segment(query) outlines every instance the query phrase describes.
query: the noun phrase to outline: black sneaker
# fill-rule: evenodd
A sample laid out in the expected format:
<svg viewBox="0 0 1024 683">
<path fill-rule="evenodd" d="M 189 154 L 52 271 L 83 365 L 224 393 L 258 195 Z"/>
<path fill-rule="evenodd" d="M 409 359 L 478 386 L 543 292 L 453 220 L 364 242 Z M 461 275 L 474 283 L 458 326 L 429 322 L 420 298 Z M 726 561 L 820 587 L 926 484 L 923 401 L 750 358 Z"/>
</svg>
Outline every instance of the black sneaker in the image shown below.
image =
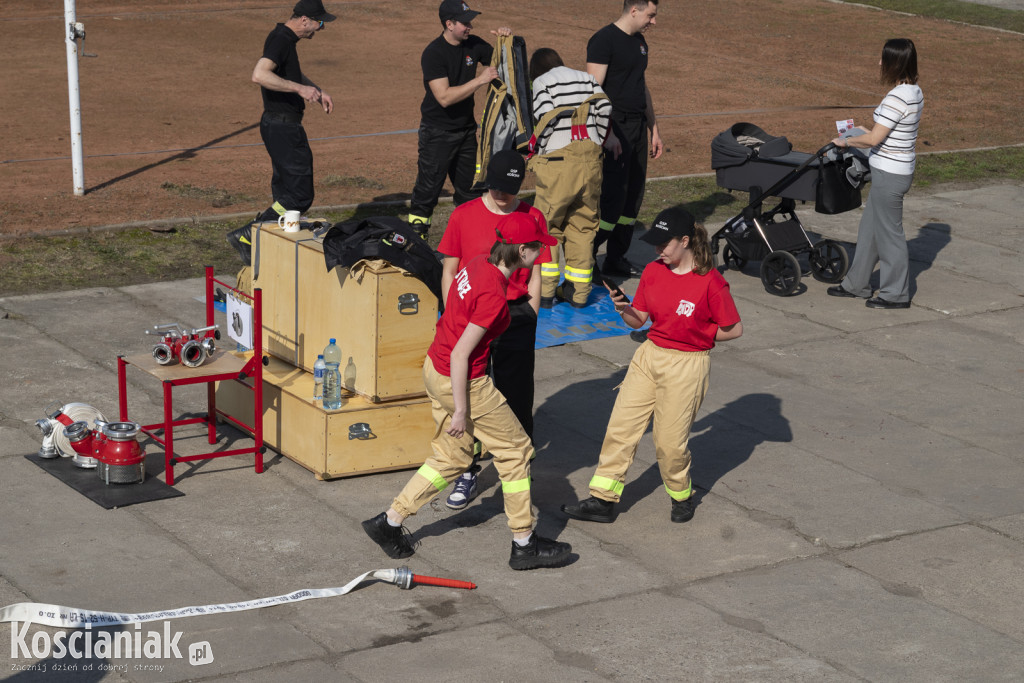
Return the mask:
<svg viewBox="0 0 1024 683">
<path fill-rule="evenodd" d="M 251 265 L 251 237 L 253 221 L 240 228 L 229 232 L 226 236 L 227 241 L 236 251 L 246 265 Z"/>
<path fill-rule="evenodd" d="M 672 502 L 671 521 L 678 523 L 685 523 L 693 518 L 695 509 L 693 503 L 692 497 L 685 500 Z"/>
<path fill-rule="evenodd" d="M 569 558 L 571 551 L 571 545 L 567 543 L 554 541 L 540 536 L 534 532 L 529 543 L 525 546 L 521 546 L 513 540 L 509 565 L 513 570 L 527 570 L 542 567 L 552 567 L 562 564 Z"/>
<path fill-rule="evenodd" d="M 614 519 L 614 503 L 593 497 L 589 497 L 575 505 L 562 505 L 561 509 L 565 514 L 574 519 L 604 523 L 611 523 Z"/>
<path fill-rule="evenodd" d="M 362 522 L 362 526 L 367 535 L 382 548 L 387 555 L 394 559 L 401 559 L 411 556 L 415 552 L 404 531 L 403 527 L 394 527 L 389 524 L 386 513 L 382 512 L 378 516 Z"/>
</svg>

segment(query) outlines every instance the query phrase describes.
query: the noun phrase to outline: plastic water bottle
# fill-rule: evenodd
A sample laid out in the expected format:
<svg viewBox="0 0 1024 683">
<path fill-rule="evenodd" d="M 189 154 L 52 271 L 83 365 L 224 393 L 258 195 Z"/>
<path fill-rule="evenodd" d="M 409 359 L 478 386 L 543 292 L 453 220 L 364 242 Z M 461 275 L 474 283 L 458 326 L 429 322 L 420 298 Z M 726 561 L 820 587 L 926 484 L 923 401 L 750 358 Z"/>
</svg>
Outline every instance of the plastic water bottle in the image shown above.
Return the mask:
<svg viewBox="0 0 1024 683">
<path fill-rule="evenodd" d="M 331 338 L 328 345 L 324 348 L 323 357 L 326 364 L 334 363 L 340 367 L 340 363 L 342 358 L 340 348 L 337 346 L 335 338 Z"/>
<path fill-rule="evenodd" d="M 314 400 L 321 400 L 323 397 L 323 385 L 326 366 L 323 355 L 319 354 L 314 366 Z"/>
<path fill-rule="evenodd" d="M 325 370 L 323 386 L 323 408 L 329 410 L 336 410 L 341 408 L 341 377 L 337 363 L 328 363 Z"/>
<path fill-rule="evenodd" d="M 323 354 L 325 365 L 323 388 L 323 408 L 330 410 L 335 410 L 341 408 L 341 379 L 340 370 L 341 352 L 335 338 L 331 338 Z"/>
</svg>

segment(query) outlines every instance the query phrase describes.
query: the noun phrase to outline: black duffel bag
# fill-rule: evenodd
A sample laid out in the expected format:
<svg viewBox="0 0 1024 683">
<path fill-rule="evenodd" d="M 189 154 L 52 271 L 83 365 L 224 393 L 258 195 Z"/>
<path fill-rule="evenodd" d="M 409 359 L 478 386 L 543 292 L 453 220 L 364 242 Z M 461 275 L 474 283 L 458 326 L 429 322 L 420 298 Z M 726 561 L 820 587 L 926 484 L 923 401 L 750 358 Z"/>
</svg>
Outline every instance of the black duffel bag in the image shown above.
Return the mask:
<svg viewBox="0 0 1024 683">
<path fill-rule="evenodd" d="M 334 225 L 324 237 L 323 246 L 326 265 L 328 271 L 337 266 L 348 268 L 361 260 L 381 259 L 407 271 L 425 283 L 441 302 L 442 265 L 435 251 L 404 221 L 396 217 L 383 216 L 345 222 Z"/>
</svg>

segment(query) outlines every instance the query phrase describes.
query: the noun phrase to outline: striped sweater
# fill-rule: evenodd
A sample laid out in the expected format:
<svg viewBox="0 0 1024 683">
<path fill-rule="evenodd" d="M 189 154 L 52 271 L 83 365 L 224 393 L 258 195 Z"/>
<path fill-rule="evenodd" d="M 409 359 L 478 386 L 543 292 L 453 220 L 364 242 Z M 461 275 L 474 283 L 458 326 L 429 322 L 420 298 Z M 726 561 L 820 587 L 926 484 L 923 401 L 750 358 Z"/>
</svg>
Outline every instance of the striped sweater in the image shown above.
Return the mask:
<svg viewBox="0 0 1024 683">
<path fill-rule="evenodd" d="M 553 108 L 565 106 L 576 107 L 593 94 L 604 92 L 594 77 L 585 72 L 562 66 L 553 69 L 537 78 L 533 83 L 533 111 L 536 121 Z M 539 154 L 544 154 L 563 148 L 571 142 L 571 117 L 558 119 L 554 125 L 547 128 L 538 139 L 537 148 Z M 598 144 L 603 143 L 607 132 L 611 110 L 611 103 L 606 99 L 591 104 L 588 120 L 588 133 L 591 140 Z"/>
<path fill-rule="evenodd" d="M 891 90 L 874 112 L 874 120 L 876 124 L 890 128 L 891 132 L 880 144 L 871 150 L 870 163 L 873 168 L 900 175 L 910 175 L 914 173 L 916 158 L 916 143 L 923 105 L 923 93 L 918 85 L 900 84 Z"/>
</svg>

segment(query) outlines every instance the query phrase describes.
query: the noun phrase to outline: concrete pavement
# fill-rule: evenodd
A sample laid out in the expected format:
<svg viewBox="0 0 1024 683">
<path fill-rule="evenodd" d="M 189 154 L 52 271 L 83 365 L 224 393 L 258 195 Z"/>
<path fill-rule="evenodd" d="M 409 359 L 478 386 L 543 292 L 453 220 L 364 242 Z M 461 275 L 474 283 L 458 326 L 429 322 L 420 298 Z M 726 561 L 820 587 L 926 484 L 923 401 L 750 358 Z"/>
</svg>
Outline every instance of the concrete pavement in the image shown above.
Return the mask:
<svg viewBox="0 0 1024 683">
<path fill-rule="evenodd" d="M 624 336 L 538 351 L 535 492 L 540 532 L 571 542 L 579 558 L 565 568 L 514 573 L 507 566 L 509 540 L 493 466 L 483 470 L 483 494 L 459 514 L 437 501 L 408 522 L 420 545 L 408 564 L 414 572 L 475 581 L 476 591 L 371 584 L 348 595 L 251 611 L 174 620 L 183 645 L 208 641 L 215 661 L 197 667 L 181 659 L 86 660 L 22 658 L 9 650 L 10 625 L 0 625 L 0 676 L 19 681 L 333 680 L 338 681 L 450 680 L 975 681 L 1020 680 L 1024 672 L 1024 428 L 1024 233 L 1021 217 L 1024 188 L 1007 184 L 908 196 L 905 220 L 912 257 L 913 308 L 878 312 L 855 300 L 826 297 L 825 285 L 807 277 L 805 290 L 787 299 L 765 293 L 754 268 L 726 273 L 744 320 L 745 336 L 713 351 L 712 384 L 691 441 L 700 504 L 693 522 L 672 525 L 649 434 L 642 443 L 614 525 L 568 521 L 557 508 L 585 495 L 614 395 L 636 343 Z M 267 473 L 255 475 L 248 457 L 177 466 L 177 486 L 186 496 L 107 512 L 25 460 L 40 444 L 33 422 L 52 399 L 88 402 L 112 416 L 116 410 L 115 355 L 145 352 L 152 343 L 141 330 L 162 321 L 201 322 L 200 280 L 187 281 L 0 299 L 0 478 L 0 606 L 27 601 L 131 612 L 245 600 L 343 584 L 366 570 L 398 566 L 365 537 L 358 522 L 382 510 L 411 474 L 407 471 L 324 482 L 285 458 L 271 457 Z M 817 234 L 853 243 L 859 212 L 825 218 L 802 206 L 797 213 Z M 159 386 L 131 375 L 132 418 L 152 422 L 160 418 Z M 200 405 L 196 393 L 176 392 L 179 409 Z M 204 450 L 201 437 L 179 442 L 185 453 Z M 630 256 L 641 263 L 653 255 L 637 242 Z"/>
</svg>

